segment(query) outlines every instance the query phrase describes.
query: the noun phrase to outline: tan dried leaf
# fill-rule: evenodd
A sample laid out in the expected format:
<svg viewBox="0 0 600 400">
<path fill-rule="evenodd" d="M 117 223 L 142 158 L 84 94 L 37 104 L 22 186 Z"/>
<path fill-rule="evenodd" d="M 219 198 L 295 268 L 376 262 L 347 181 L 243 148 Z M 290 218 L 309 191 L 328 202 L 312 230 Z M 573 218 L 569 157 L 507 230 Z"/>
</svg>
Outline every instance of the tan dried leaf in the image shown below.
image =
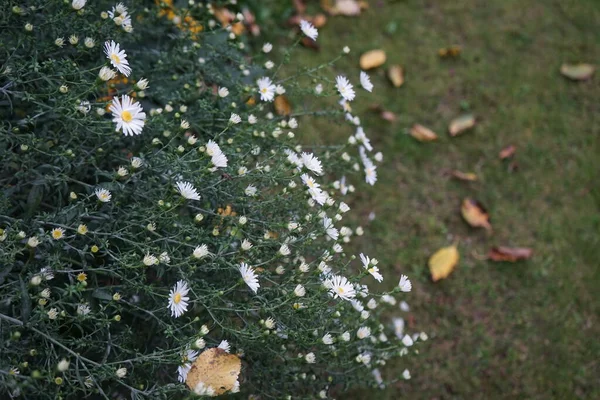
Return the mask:
<svg viewBox="0 0 600 400">
<path fill-rule="evenodd" d="M 563 64 L 560 69 L 561 74 L 568 78 L 572 80 L 586 80 L 592 77 L 595 71 L 595 66 L 590 64 L 581 63 L 579 64 Z"/>
<path fill-rule="evenodd" d="M 380 66 L 384 64 L 386 60 L 386 54 L 383 50 L 379 49 L 374 49 L 376 50 L 371 50 L 366 52 L 361 55 L 360 60 L 360 66 L 363 70 L 367 70 L 375 68 Z"/>
<path fill-rule="evenodd" d="M 449 127 L 449 131 L 450 135 L 454 137 L 475 126 L 475 120 L 474 115 L 468 114 L 459 117 L 451 121 Z"/>
<path fill-rule="evenodd" d="M 401 87 L 404 82 L 404 75 L 403 68 L 399 65 L 393 65 L 391 66 L 390 66 L 387 72 L 388 77 L 392 83 L 394 87 Z"/>
<path fill-rule="evenodd" d="M 241 368 L 241 362 L 238 356 L 230 354 L 219 348 L 213 348 L 203 351 L 194 362 L 187 376 L 186 383 L 193 392 L 197 388 L 199 384 L 203 384 L 205 388 L 210 386 L 214 391 L 214 395 L 221 395 L 233 388 L 238 378 Z"/>
<path fill-rule="evenodd" d="M 501 246 L 497 247 L 493 247 L 488 254 L 488 258 L 493 261 L 501 261 L 514 262 L 527 259 L 531 257 L 533 253 L 533 250 L 529 248 L 513 248 Z"/>
<path fill-rule="evenodd" d="M 478 202 L 470 198 L 465 198 L 462 203 L 461 208 L 461 213 L 466 222 L 473 227 L 482 227 L 491 231 L 492 227 L 489 221 L 489 215 L 483 206 Z"/>
<path fill-rule="evenodd" d="M 419 124 L 414 124 L 410 131 L 411 136 L 420 141 L 434 141 L 438 139 L 437 134 L 431 130 Z"/>
<path fill-rule="evenodd" d="M 331 11 L 332 15 L 357 16 L 360 15 L 361 9 L 360 4 L 355 0 L 336 0 L 335 5 Z"/>
<path fill-rule="evenodd" d="M 458 263 L 460 257 L 456 245 L 445 247 L 440 249 L 431 256 L 428 263 L 432 279 L 435 282 L 441 279 L 444 279 L 450 275 Z"/>
<path fill-rule="evenodd" d="M 500 159 L 503 160 L 513 156 L 514 155 L 516 151 L 516 147 L 513 145 L 509 145 L 500 151 L 499 156 Z"/>
<path fill-rule="evenodd" d="M 467 173 L 456 170 L 452 170 L 454 171 L 451 171 L 451 175 L 455 178 L 459 180 L 468 181 L 477 181 L 478 177 L 475 173 L 465 172 Z"/>
<path fill-rule="evenodd" d="M 275 97 L 274 101 L 274 105 L 276 113 L 280 115 L 286 116 L 291 114 L 292 110 L 292 108 L 290 103 L 288 99 L 285 95 L 280 95 Z"/>
</svg>

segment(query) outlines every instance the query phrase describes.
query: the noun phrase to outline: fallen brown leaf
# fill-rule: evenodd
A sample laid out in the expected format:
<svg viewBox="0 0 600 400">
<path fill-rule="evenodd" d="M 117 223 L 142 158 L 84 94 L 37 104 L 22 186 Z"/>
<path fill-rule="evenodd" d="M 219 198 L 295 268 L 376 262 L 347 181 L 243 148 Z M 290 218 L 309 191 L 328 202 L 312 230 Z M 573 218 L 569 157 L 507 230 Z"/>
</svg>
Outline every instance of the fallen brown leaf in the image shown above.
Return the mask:
<svg viewBox="0 0 600 400">
<path fill-rule="evenodd" d="M 360 63 L 360 67 L 364 70 L 372 69 L 380 66 L 384 64 L 386 60 L 386 53 L 382 50 L 377 49 L 371 50 L 366 52 L 361 55 L 359 63 Z"/>
<path fill-rule="evenodd" d="M 450 57 L 455 57 L 459 56 L 462 50 L 460 46 L 455 45 L 445 48 L 440 48 L 438 51 L 438 55 L 443 58 Z"/>
<path fill-rule="evenodd" d="M 324 14 L 320 13 L 318 14 L 316 14 L 312 21 L 313 25 L 317 28 L 321 28 L 326 25 L 327 20 L 327 18 Z"/>
<path fill-rule="evenodd" d="M 431 130 L 419 124 L 414 124 L 410 131 L 411 136 L 420 141 L 434 141 L 438 139 L 437 134 Z"/>
<path fill-rule="evenodd" d="M 527 259 L 531 257 L 533 253 L 533 250 L 529 248 L 513 248 L 501 246 L 491 248 L 488 254 L 488 258 L 493 261 L 499 261 L 514 262 Z"/>
<path fill-rule="evenodd" d="M 516 150 L 516 147 L 513 145 L 509 145 L 500 151 L 499 156 L 500 159 L 503 160 L 511 157 L 515 154 Z"/>
<path fill-rule="evenodd" d="M 470 226 L 475 227 L 482 227 L 488 230 L 493 229 L 489 221 L 489 215 L 483 206 L 478 202 L 470 198 L 465 198 L 462 203 L 461 208 L 461 213 L 463 217 Z"/>
<path fill-rule="evenodd" d="M 403 68 L 399 65 L 391 65 L 387 71 L 387 75 L 394 87 L 401 87 L 404 82 L 404 75 Z"/>
<path fill-rule="evenodd" d="M 360 15 L 361 9 L 359 2 L 355 0 L 336 0 L 335 5 L 330 11 L 332 15 L 355 16 Z"/>
<path fill-rule="evenodd" d="M 305 37 L 302 38 L 301 43 L 303 46 L 314 50 L 319 51 L 320 49 L 320 47 L 318 43 L 310 38 L 305 36 Z"/>
<path fill-rule="evenodd" d="M 370 106 L 369 105 L 369 109 L 374 112 L 378 113 L 382 119 L 387 121 L 390 122 L 394 122 L 398 119 L 397 118 L 396 114 L 391 111 L 384 109 L 382 105 L 378 104 L 374 104 Z"/>
<path fill-rule="evenodd" d="M 474 115 L 468 114 L 459 117 L 452 120 L 449 126 L 449 131 L 450 135 L 454 137 L 475 126 L 475 120 Z"/>
<path fill-rule="evenodd" d="M 280 95 L 275 97 L 274 102 L 274 107 L 277 114 L 280 115 L 286 116 L 291 114 L 292 110 L 291 104 L 288 99 L 285 95 Z"/>
<path fill-rule="evenodd" d="M 441 279 L 444 279 L 450 275 L 458 263 L 460 256 L 456 245 L 446 247 L 442 248 L 435 252 L 430 258 L 428 262 L 429 267 L 432 279 L 435 282 Z"/>
<path fill-rule="evenodd" d="M 462 172 L 457 170 L 453 170 L 452 172 L 451 170 L 451 175 L 455 178 L 459 180 L 468 181 L 477 181 L 478 178 L 476 174 L 467 172 Z"/>
<path fill-rule="evenodd" d="M 238 356 L 230 354 L 219 348 L 213 348 L 203 351 L 194 362 L 186 378 L 186 383 L 193 392 L 200 384 L 205 388 L 210 387 L 214 390 L 215 395 L 221 395 L 233 388 L 238 378 L 241 368 L 241 362 Z"/>
<path fill-rule="evenodd" d="M 586 80 L 592 77 L 595 71 L 595 66 L 590 64 L 581 63 L 579 64 L 563 64 L 560 69 L 561 74 L 568 78 L 572 80 Z"/>
</svg>

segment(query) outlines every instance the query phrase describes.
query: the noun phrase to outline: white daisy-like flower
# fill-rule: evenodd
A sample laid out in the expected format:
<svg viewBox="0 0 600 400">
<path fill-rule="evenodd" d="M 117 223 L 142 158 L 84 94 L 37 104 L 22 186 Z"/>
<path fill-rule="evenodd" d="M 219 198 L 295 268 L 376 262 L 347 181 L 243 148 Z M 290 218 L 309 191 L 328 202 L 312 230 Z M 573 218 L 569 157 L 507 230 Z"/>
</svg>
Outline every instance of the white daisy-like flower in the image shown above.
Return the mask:
<svg viewBox="0 0 600 400">
<path fill-rule="evenodd" d="M 411 378 L 410 371 L 407 369 L 405 369 L 402 373 L 402 377 L 406 380 L 410 380 Z"/>
<path fill-rule="evenodd" d="M 95 195 L 97 196 L 98 200 L 105 203 L 110 202 L 112 195 L 110 191 L 106 189 L 100 188 L 99 188 L 95 190 Z"/>
<path fill-rule="evenodd" d="M 360 253 L 360 258 L 363 264 L 363 266 L 367 271 L 370 274 L 379 282 L 383 282 L 383 276 L 379 273 L 379 268 L 374 265 L 372 265 L 372 263 L 369 257 L 364 255 L 363 253 Z"/>
<path fill-rule="evenodd" d="M 306 354 L 304 358 L 307 363 L 312 364 L 316 362 L 316 357 L 314 353 L 313 352 L 309 352 L 311 353 Z"/>
<path fill-rule="evenodd" d="M 55 308 L 51 308 L 47 313 L 49 319 L 54 320 L 58 317 L 58 310 Z"/>
<path fill-rule="evenodd" d="M 85 47 L 89 48 L 93 48 L 95 45 L 95 41 L 94 39 L 90 37 L 86 37 L 84 41 L 84 43 Z"/>
<path fill-rule="evenodd" d="M 52 271 L 49 267 L 45 267 L 39 270 L 42 277 L 46 280 L 52 280 L 54 277 L 54 275 Z"/>
<path fill-rule="evenodd" d="M 248 185 L 248 187 L 246 187 L 245 191 L 244 191 L 246 195 L 251 197 L 256 196 L 257 192 L 257 188 L 256 187 L 252 185 Z"/>
<path fill-rule="evenodd" d="M 316 40 L 318 36 L 318 31 L 312 24 L 307 21 L 301 19 L 300 23 L 300 27 L 303 33 L 314 41 L 316 41 Z"/>
<path fill-rule="evenodd" d="M 320 83 L 315 86 L 315 92 L 318 96 L 319 95 L 323 92 L 323 85 Z"/>
<path fill-rule="evenodd" d="M 324 284 L 329 290 L 331 295 L 335 298 L 341 298 L 349 301 L 356 296 L 356 292 L 354 286 L 350 283 L 346 277 L 338 275 L 334 275 L 329 278 L 325 280 Z"/>
<path fill-rule="evenodd" d="M 277 85 L 275 89 L 275 93 L 279 95 L 285 94 L 286 93 L 286 89 L 281 85 Z"/>
<path fill-rule="evenodd" d="M 218 346 L 218 348 L 219 348 L 227 352 L 228 354 L 230 351 L 230 345 L 228 341 L 226 340 L 222 340 Z"/>
<path fill-rule="evenodd" d="M 373 88 L 373 84 L 371 83 L 369 75 L 366 72 L 362 71 L 360 73 L 360 83 L 363 88 L 369 92 L 372 92 Z"/>
<path fill-rule="evenodd" d="M 244 239 L 241 244 L 241 249 L 245 251 L 246 251 L 250 250 L 253 246 L 251 242 L 248 239 Z"/>
<path fill-rule="evenodd" d="M 269 70 L 270 68 L 271 70 L 274 66 L 275 65 L 273 61 L 269 60 L 270 61 L 265 62 L 264 67 Z"/>
<path fill-rule="evenodd" d="M 303 182 L 308 188 L 309 193 L 314 201 L 322 205 L 326 202 L 328 196 L 325 192 L 320 189 L 320 185 L 311 177 L 307 174 L 302 174 L 301 178 Z"/>
<path fill-rule="evenodd" d="M 369 162 L 365 164 L 364 172 L 365 174 L 365 180 L 367 184 L 374 185 L 377 181 L 377 168 L 369 159 Z"/>
<path fill-rule="evenodd" d="M 137 89 L 143 90 L 147 89 L 149 86 L 149 81 L 145 78 L 143 78 L 137 81 L 136 86 L 139 88 Z"/>
<path fill-rule="evenodd" d="M 268 43 L 264 43 L 262 47 L 262 51 L 265 53 L 269 53 L 272 50 L 273 46 L 271 43 L 267 42 Z"/>
<path fill-rule="evenodd" d="M 190 182 L 189 182 L 180 181 L 176 182 L 176 187 L 177 191 L 181 194 L 181 196 L 189 200 L 200 200 L 200 196 L 196 189 L 194 187 Z"/>
<path fill-rule="evenodd" d="M 123 95 L 120 101 L 118 97 L 114 97 L 111 105 L 109 108 L 113 115 L 113 122 L 117 123 L 116 131 L 122 131 L 125 136 L 140 135 L 145 123 L 146 116 L 139 102 L 135 102 L 127 95 Z"/>
<path fill-rule="evenodd" d="M 276 323 L 274 319 L 271 316 L 264 321 L 264 326 L 268 329 L 273 329 L 276 327 Z"/>
<path fill-rule="evenodd" d="M 304 166 L 318 175 L 322 175 L 323 172 L 321 162 L 313 153 L 309 153 L 303 152 L 301 155 L 301 159 Z"/>
<path fill-rule="evenodd" d="M 286 244 L 282 244 L 278 252 L 283 256 L 287 256 L 287 255 L 291 254 L 291 250 L 290 250 L 288 245 Z"/>
<path fill-rule="evenodd" d="M 85 5 L 87 1 L 88 0 L 73 0 L 72 3 L 72 7 L 74 10 L 78 10 L 82 9 Z"/>
<path fill-rule="evenodd" d="M 105 42 L 104 49 L 106 56 L 110 61 L 113 66 L 121 73 L 128 77 L 131 72 L 125 51 L 120 49 L 120 45 L 111 40 Z"/>
<path fill-rule="evenodd" d="M 252 114 L 248 116 L 248 123 L 250 124 L 254 124 L 258 121 L 257 117 Z"/>
<path fill-rule="evenodd" d="M 78 315 L 86 315 L 90 313 L 91 311 L 90 307 L 86 304 L 79 304 L 76 311 Z"/>
<path fill-rule="evenodd" d="M 321 339 L 324 344 L 329 345 L 333 344 L 333 338 L 331 334 L 327 333 Z"/>
<path fill-rule="evenodd" d="M 234 113 L 231 113 L 230 117 L 229 122 L 233 124 L 238 124 L 241 122 L 241 118 L 238 114 Z"/>
<path fill-rule="evenodd" d="M 188 307 L 188 302 L 189 298 L 187 295 L 190 290 L 186 281 L 180 280 L 176 284 L 170 292 L 169 296 L 168 307 L 171 311 L 171 315 L 176 318 L 180 317 L 183 313 L 187 311 Z"/>
<path fill-rule="evenodd" d="M 56 228 L 52 229 L 51 234 L 52 238 L 55 240 L 59 240 L 63 238 L 64 238 L 65 231 L 64 229 L 59 227 L 60 228 Z"/>
<path fill-rule="evenodd" d="M 297 154 L 297 153 L 292 150 L 288 149 L 283 150 L 287 156 L 287 161 L 294 165 L 298 168 L 302 168 L 303 164 L 302 160 Z"/>
<path fill-rule="evenodd" d="M 215 168 L 224 168 L 228 166 L 228 160 L 225 154 L 221 152 L 215 154 L 211 157 L 211 161 Z"/>
<path fill-rule="evenodd" d="M 413 345 L 414 343 L 414 342 L 410 335 L 406 334 L 408 335 L 404 335 L 403 339 L 402 337 L 402 342 L 404 346 L 409 347 Z"/>
<path fill-rule="evenodd" d="M 295 287 L 294 292 L 295 296 L 300 297 L 301 297 L 305 296 L 306 292 L 306 290 L 304 286 L 300 284 L 299 284 Z"/>
<path fill-rule="evenodd" d="M 322 222 L 327 235 L 329 237 L 334 240 L 337 240 L 339 236 L 339 232 L 334 226 L 331 218 L 325 217 L 324 217 Z"/>
<path fill-rule="evenodd" d="M 406 292 L 410 292 L 412 288 L 412 284 L 411 282 L 406 275 L 401 275 L 401 277 L 398 285 L 401 291 Z"/>
<path fill-rule="evenodd" d="M 69 361 L 63 358 L 57 365 L 57 370 L 60 372 L 64 372 L 68 370 L 70 363 Z"/>
<path fill-rule="evenodd" d="M 408 303 L 405 301 L 401 301 L 399 305 L 399 307 L 402 311 L 407 312 L 409 312 L 410 311 L 410 307 Z"/>
<path fill-rule="evenodd" d="M 201 259 L 205 257 L 210 254 L 209 253 L 208 246 L 205 244 L 203 244 L 196 247 L 193 252 L 193 256 L 198 259 Z"/>
<path fill-rule="evenodd" d="M 219 97 L 224 98 L 228 96 L 229 94 L 229 92 L 228 88 L 224 87 L 219 87 L 218 89 L 218 93 Z"/>
<path fill-rule="evenodd" d="M 153 255 L 149 254 L 146 254 L 143 259 L 143 263 L 147 266 L 150 266 L 158 264 L 159 261 L 157 257 Z"/>
<path fill-rule="evenodd" d="M 369 327 L 360 327 L 357 331 L 357 337 L 362 340 L 370 336 L 371 335 L 371 331 Z"/>
<path fill-rule="evenodd" d="M 269 77 L 263 77 L 257 80 L 258 88 L 260 95 L 262 101 L 269 101 L 267 102 L 273 101 L 275 94 L 276 87 L 273 83 Z"/>
<path fill-rule="evenodd" d="M 355 97 L 355 92 L 352 85 L 346 77 L 340 75 L 336 77 L 336 87 L 341 96 L 347 101 L 352 101 Z"/>
<path fill-rule="evenodd" d="M 122 367 L 118 369 L 117 368 L 116 375 L 119 378 L 123 378 L 125 377 L 127 373 L 127 369 L 124 367 Z"/>
<path fill-rule="evenodd" d="M 138 169 L 139 168 L 143 165 L 143 161 L 141 158 L 137 157 L 133 157 L 131 161 L 131 164 L 134 169 Z"/>
<path fill-rule="evenodd" d="M 249 266 L 245 263 L 243 261 L 238 269 L 244 281 L 250 288 L 256 294 L 260 286 L 258 281 L 257 276 L 253 268 Z"/>
</svg>

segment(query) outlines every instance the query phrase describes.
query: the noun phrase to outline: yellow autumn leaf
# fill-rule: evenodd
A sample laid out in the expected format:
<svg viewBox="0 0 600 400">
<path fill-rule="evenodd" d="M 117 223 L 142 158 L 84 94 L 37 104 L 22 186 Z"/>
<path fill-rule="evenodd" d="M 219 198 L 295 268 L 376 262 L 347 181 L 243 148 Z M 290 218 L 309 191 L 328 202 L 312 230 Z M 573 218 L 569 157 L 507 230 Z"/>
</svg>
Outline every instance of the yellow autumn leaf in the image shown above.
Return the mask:
<svg viewBox="0 0 600 400">
<path fill-rule="evenodd" d="M 404 82 L 404 75 L 403 68 L 399 65 L 393 65 L 389 67 L 388 72 L 388 77 L 392 83 L 394 87 L 401 87 Z"/>
<path fill-rule="evenodd" d="M 241 362 L 238 356 L 230 354 L 219 348 L 213 348 L 203 351 L 194 362 L 186 378 L 186 383 L 191 390 L 200 393 L 210 392 L 210 388 L 214 391 L 214 395 L 221 395 L 230 390 L 234 387 L 239 375 L 241 368 Z"/>
<path fill-rule="evenodd" d="M 593 75 L 595 71 L 594 65 L 581 63 L 582 64 L 564 64 L 561 66 L 560 71 L 563 75 L 572 80 L 585 80 L 589 79 Z"/>
<path fill-rule="evenodd" d="M 456 136 L 465 131 L 475 126 L 475 119 L 473 115 L 467 114 L 469 115 L 464 115 L 452 120 L 449 126 L 449 132 L 451 136 Z"/>
<path fill-rule="evenodd" d="M 453 170 L 452 172 L 451 170 L 451 175 L 455 178 L 459 180 L 466 181 L 477 181 L 478 178 L 476 174 L 471 172 L 462 172 L 457 170 Z"/>
<path fill-rule="evenodd" d="M 477 201 L 470 198 L 465 198 L 462 203 L 461 208 L 461 213 L 463 217 L 467 222 L 467 223 L 473 227 L 482 227 L 491 231 L 492 227 L 489 221 L 489 215 L 483 206 Z"/>
<path fill-rule="evenodd" d="M 414 124 L 410 131 L 411 136 L 420 141 L 434 141 L 438 139 L 438 137 L 435 132 L 419 124 Z"/>
<path fill-rule="evenodd" d="M 274 107 L 277 114 L 280 115 L 286 116 L 291 114 L 292 110 L 291 104 L 288 99 L 285 95 L 280 95 L 275 97 L 274 102 Z"/>
<path fill-rule="evenodd" d="M 431 256 L 428 263 L 432 279 L 435 282 L 441 279 L 444 279 L 449 276 L 456 266 L 460 257 L 456 245 L 445 247 L 440 249 Z"/>
<path fill-rule="evenodd" d="M 377 49 L 363 53 L 360 58 L 360 66 L 363 70 L 367 70 L 375 68 L 380 66 L 384 64 L 386 60 L 386 54 L 383 50 Z"/>
</svg>

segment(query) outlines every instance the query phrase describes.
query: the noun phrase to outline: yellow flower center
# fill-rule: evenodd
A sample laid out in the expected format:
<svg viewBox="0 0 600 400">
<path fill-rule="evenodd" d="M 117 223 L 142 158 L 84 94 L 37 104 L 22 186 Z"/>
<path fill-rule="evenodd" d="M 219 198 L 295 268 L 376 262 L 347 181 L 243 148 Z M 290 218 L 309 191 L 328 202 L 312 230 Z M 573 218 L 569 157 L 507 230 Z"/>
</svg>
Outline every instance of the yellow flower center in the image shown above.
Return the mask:
<svg viewBox="0 0 600 400">
<path fill-rule="evenodd" d="M 122 111 L 121 116 L 122 120 L 125 122 L 131 122 L 133 118 L 132 114 L 129 111 L 125 110 L 126 111 Z"/>
<path fill-rule="evenodd" d="M 52 233 L 53 238 L 56 239 L 60 239 L 63 235 L 61 231 L 59 230 L 54 230 Z"/>
<path fill-rule="evenodd" d="M 267 88 L 262 88 L 260 91 L 263 93 L 267 93 Z"/>
<path fill-rule="evenodd" d="M 343 288 L 341 287 L 340 286 L 337 290 L 339 294 L 343 294 L 345 292 Z"/>
<path fill-rule="evenodd" d="M 372 274 L 374 272 L 374 268 L 370 268 L 369 267 L 368 272 Z"/>
<path fill-rule="evenodd" d="M 113 62 L 118 65 L 119 64 L 121 63 L 119 56 L 116 54 L 112 54 L 110 57 Z"/>
<path fill-rule="evenodd" d="M 182 297 L 180 293 L 176 293 L 173 299 L 173 301 L 175 304 L 179 304 L 181 300 L 181 296 Z"/>
</svg>

